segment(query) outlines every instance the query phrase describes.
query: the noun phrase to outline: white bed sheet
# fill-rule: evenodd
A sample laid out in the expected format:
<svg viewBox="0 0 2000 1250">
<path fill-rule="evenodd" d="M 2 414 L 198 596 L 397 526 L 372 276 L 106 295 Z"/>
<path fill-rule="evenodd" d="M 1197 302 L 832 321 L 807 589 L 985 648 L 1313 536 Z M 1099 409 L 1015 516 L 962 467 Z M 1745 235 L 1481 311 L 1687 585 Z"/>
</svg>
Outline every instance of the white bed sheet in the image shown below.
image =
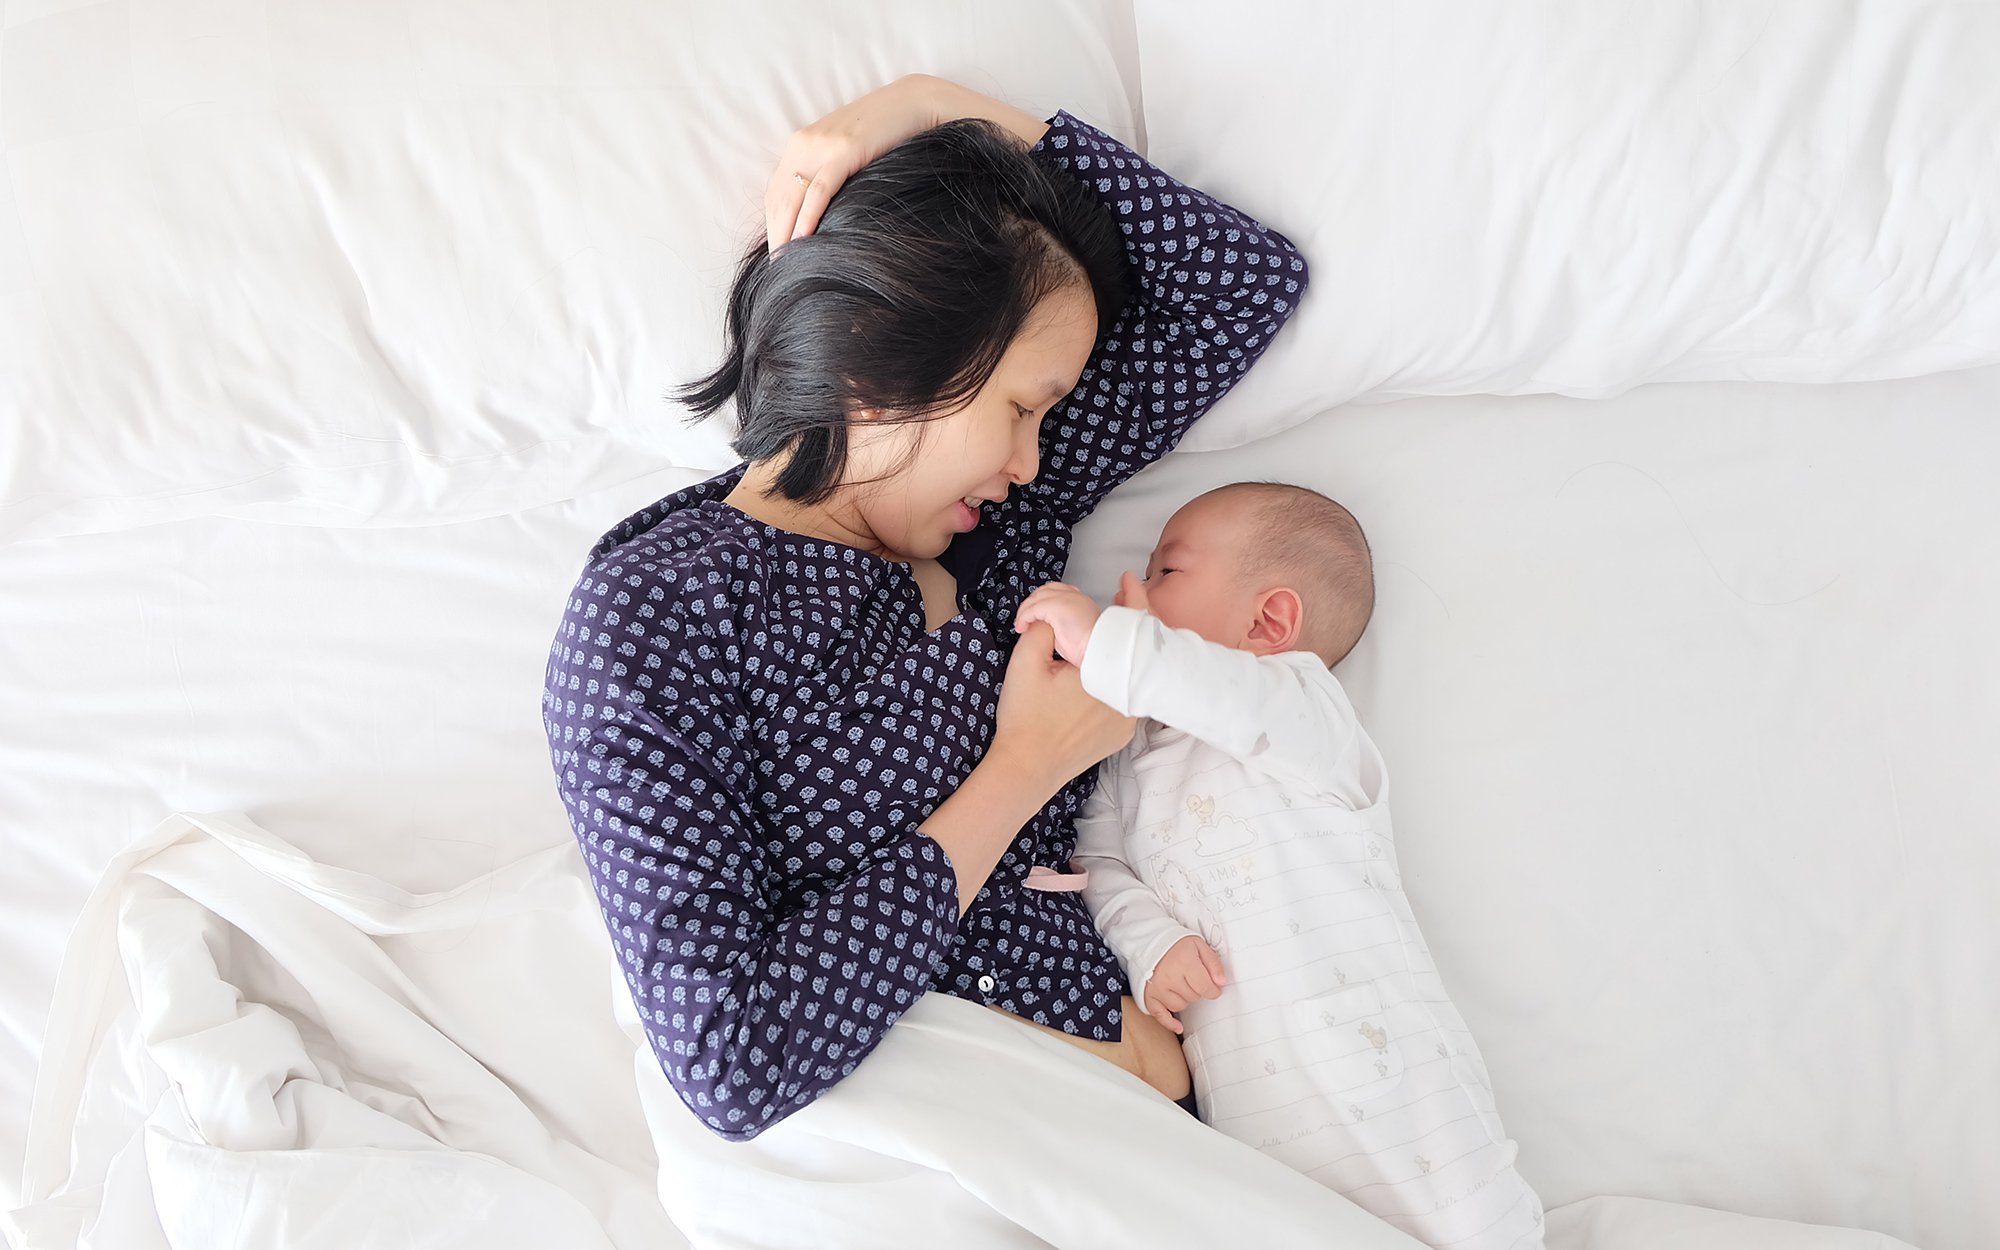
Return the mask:
<svg viewBox="0 0 2000 1250">
<path fill-rule="evenodd" d="M 246 810 L 319 862 L 370 873 L 412 892 L 448 888 L 570 835 L 550 777 L 538 714 L 545 652 L 587 547 L 622 514 L 703 475 L 671 468 L 582 500 L 474 523 L 399 530 L 303 528 L 210 517 L 120 532 L 0 545 L 0 833 L 11 868 L 0 891 L 0 1197 L 15 1199 L 28 1099 L 55 970 L 71 921 L 110 858 L 173 811 Z"/>
<path fill-rule="evenodd" d="M 1643 387 L 1616 399 L 1425 399 L 1340 411 L 1252 448 L 1171 457 L 1115 494 L 1082 528 L 1072 577 L 1099 588 L 1144 557 L 1156 520 L 1209 484 L 1268 474 L 1322 488 L 1356 509 L 1377 552 L 1378 614 L 1340 672 L 1391 770 L 1405 882 L 1445 979 L 1484 1049 L 1525 1174 L 1552 1208 L 1592 1194 L 1634 1194 L 1759 1215 L 1882 1230 L 1932 1250 L 1975 1250 L 2000 1229 L 2000 1008 L 2000 941 L 1991 900 L 2000 875 L 2000 652 L 1999 369 L 1894 382 L 1794 387 L 1718 383 Z"/>
<path fill-rule="evenodd" d="M 1177 503 L 1208 485 L 1249 475 L 1307 481 L 1354 505 L 1375 542 L 1382 601 L 1370 637 L 1341 669 L 1395 776 L 1409 887 L 1455 995 L 1482 1040 L 1528 1175 L 1552 1209 L 1599 1194 L 1624 1194 L 1887 1232 L 1930 1250 L 1972 1250 L 2000 1220 L 2000 1200 L 1979 1182 L 2000 1164 L 1995 1004 L 2000 958 L 1986 899 L 2000 866 L 1994 841 L 2000 620 L 1999 369 L 1823 388 L 1720 384 L 1646 387 L 1610 401 L 1469 397 L 1346 409 L 1249 449 L 1173 457 L 1116 494 L 1082 530 L 1072 578 L 1101 593 Z M 544 648 L 587 544 L 631 509 L 699 475 L 668 469 L 616 490 L 508 517 L 424 529 L 302 529 L 218 518 L 0 546 L 0 823 L 11 864 L 0 905 L 0 1166 L 10 1186 L 51 982 L 68 925 L 104 864 L 171 810 L 242 810 L 320 860 L 418 891 L 448 888 L 568 836 L 548 780 L 536 709 Z"/>
</svg>

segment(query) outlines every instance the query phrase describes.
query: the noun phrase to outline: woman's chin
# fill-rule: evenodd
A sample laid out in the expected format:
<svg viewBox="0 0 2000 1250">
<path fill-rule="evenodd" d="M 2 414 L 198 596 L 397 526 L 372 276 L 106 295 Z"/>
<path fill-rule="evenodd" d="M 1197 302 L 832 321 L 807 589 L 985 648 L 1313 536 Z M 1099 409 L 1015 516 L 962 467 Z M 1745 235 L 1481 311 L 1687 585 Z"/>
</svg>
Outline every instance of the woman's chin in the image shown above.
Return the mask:
<svg viewBox="0 0 2000 1250">
<path fill-rule="evenodd" d="M 920 554 L 923 558 L 936 559 L 943 555 L 958 534 L 948 529 L 938 533 L 935 538 L 926 542 Z"/>
<path fill-rule="evenodd" d="M 903 535 L 899 541 L 890 541 L 885 538 L 880 539 L 884 553 L 901 562 L 924 559 L 935 559 L 942 555 L 949 546 L 955 535 L 947 526 L 936 526 L 925 532 L 914 532 Z"/>
</svg>

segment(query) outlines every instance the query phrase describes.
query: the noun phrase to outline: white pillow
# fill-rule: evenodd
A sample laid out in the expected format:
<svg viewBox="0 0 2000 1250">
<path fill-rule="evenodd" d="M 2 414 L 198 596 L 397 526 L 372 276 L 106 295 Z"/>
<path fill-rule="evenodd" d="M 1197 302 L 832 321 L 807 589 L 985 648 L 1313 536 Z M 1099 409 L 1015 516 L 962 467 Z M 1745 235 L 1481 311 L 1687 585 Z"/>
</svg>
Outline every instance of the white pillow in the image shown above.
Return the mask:
<svg viewBox="0 0 2000 1250">
<path fill-rule="evenodd" d="M 1251 20 L 1221 21 L 1201 0 L 1150 0 L 1136 9 L 1150 156 L 1165 169 L 1252 212 L 1299 243 L 1312 265 L 1312 289 L 1268 356 L 1183 446 L 1231 446 L 1349 400 L 1474 393 L 1606 396 L 1649 381 L 1738 379 L 1817 382 L 1894 378 L 2000 362 L 2000 5 L 1920 0 L 1715 4 L 1692 0 L 1529 0 L 1508 4 L 1294 0 L 1257 7 Z"/>
<path fill-rule="evenodd" d="M 823 113 L 906 72 L 935 72 L 1047 116 L 1062 106 L 1130 141 L 1136 138 L 1137 79 L 1128 6 L 1104 0 L 1048 0 L 1030 6 L 910 0 L 867 7 L 614 0 L 160 5 L 8 6 L 0 62 L 0 538 L 113 529 L 214 512 L 301 523 L 414 525 L 510 512 L 618 483 L 670 464 L 721 469 L 733 461 L 723 420 L 690 431 L 665 393 L 718 363 L 724 299 L 737 255 L 761 229 L 761 191 L 786 137 Z"/>
</svg>

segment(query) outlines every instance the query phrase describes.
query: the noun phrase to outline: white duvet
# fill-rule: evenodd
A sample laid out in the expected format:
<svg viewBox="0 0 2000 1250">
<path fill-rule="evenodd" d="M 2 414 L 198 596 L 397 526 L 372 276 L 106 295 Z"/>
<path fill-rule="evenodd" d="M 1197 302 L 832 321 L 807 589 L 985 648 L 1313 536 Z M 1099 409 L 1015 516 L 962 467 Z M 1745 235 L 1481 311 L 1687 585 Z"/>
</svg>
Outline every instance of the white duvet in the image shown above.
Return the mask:
<svg viewBox="0 0 2000 1250">
<path fill-rule="evenodd" d="M 1417 1250 L 1419 1245 L 1328 1191 L 1198 1122 L 1121 1070 L 955 998 L 926 995 L 850 1079 L 747 1146 L 717 1140 L 684 1111 L 653 1064 L 613 979 L 591 897 L 568 844 L 531 854 L 445 893 L 413 895 L 361 874 L 316 863 L 240 815 L 176 816 L 118 858 L 89 902 L 64 964 L 31 1127 L 26 1177 L 31 1202 L 3 1225 L 17 1248 L 343 1250 L 370 1245 L 436 1250 L 643 1250 L 774 1245 L 771 1204 L 803 1173 L 822 1183 L 813 1222 L 831 1248 L 1178 1245 Z M 1902 1245 L 1885 1237 L 1642 1204 L 1583 1204 L 1550 1228 L 1594 1228 L 1592 1247 L 1672 1247 L 1692 1227 L 1704 1245 L 1823 1250 Z M 594 960 L 605 977 L 574 976 Z"/>
<path fill-rule="evenodd" d="M 412 895 L 368 876 L 313 862 L 244 818 L 174 818 L 119 858 L 91 899 L 64 961 L 37 1096 L 24 1179 L 37 1203 L 13 1214 L 11 1232 L 23 1247 L 172 1248 L 537 1247 L 663 1247 L 678 1241 L 651 1195 L 650 1159 L 632 1088 L 629 1042 L 611 1019 L 604 981 L 572 974 L 595 954 L 602 932 L 569 845 L 527 856 L 444 894 Z M 71 1175 L 71 1135 L 86 1173 Z"/>
</svg>

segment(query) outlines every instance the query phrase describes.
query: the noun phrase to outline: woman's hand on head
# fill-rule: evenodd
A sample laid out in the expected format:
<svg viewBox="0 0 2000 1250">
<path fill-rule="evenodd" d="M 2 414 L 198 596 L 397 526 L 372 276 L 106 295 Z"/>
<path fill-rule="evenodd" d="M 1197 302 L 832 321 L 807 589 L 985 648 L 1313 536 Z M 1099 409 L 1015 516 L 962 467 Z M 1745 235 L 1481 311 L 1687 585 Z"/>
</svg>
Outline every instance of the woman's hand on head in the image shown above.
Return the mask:
<svg viewBox="0 0 2000 1250">
<path fill-rule="evenodd" d="M 1048 130 L 1047 122 L 1012 105 L 933 75 L 910 74 L 876 89 L 793 134 L 768 183 L 765 199 L 768 250 L 774 252 L 785 242 L 815 232 L 830 198 L 855 171 L 907 138 L 946 121 L 971 117 L 986 119 L 1015 134 L 1027 147 L 1036 144 Z"/>
<path fill-rule="evenodd" d="M 1083 690 L 1079 670 L 1056 655 L 1054 631 L 1045 622 L 1035 622 L 1022 633 L 1008 665 L 1000 695 L 993 750 L 1010 752 L 1034 768 L 1050 787 L 1050 793 L 1125 746 L 1133 736 L 1137 721 L 1121 714 Z"/>
<path fill-rule="evenodd" d="M 833 193 L 854 172 L 895 145 L 939 122 L 937 80 L 930 75 L 910 74 L 878 88 L 793 133 L 766 186 L 765 205 L 768 249 L 774 253 L 786 241 L 813 233 Z"/>
</svg>

